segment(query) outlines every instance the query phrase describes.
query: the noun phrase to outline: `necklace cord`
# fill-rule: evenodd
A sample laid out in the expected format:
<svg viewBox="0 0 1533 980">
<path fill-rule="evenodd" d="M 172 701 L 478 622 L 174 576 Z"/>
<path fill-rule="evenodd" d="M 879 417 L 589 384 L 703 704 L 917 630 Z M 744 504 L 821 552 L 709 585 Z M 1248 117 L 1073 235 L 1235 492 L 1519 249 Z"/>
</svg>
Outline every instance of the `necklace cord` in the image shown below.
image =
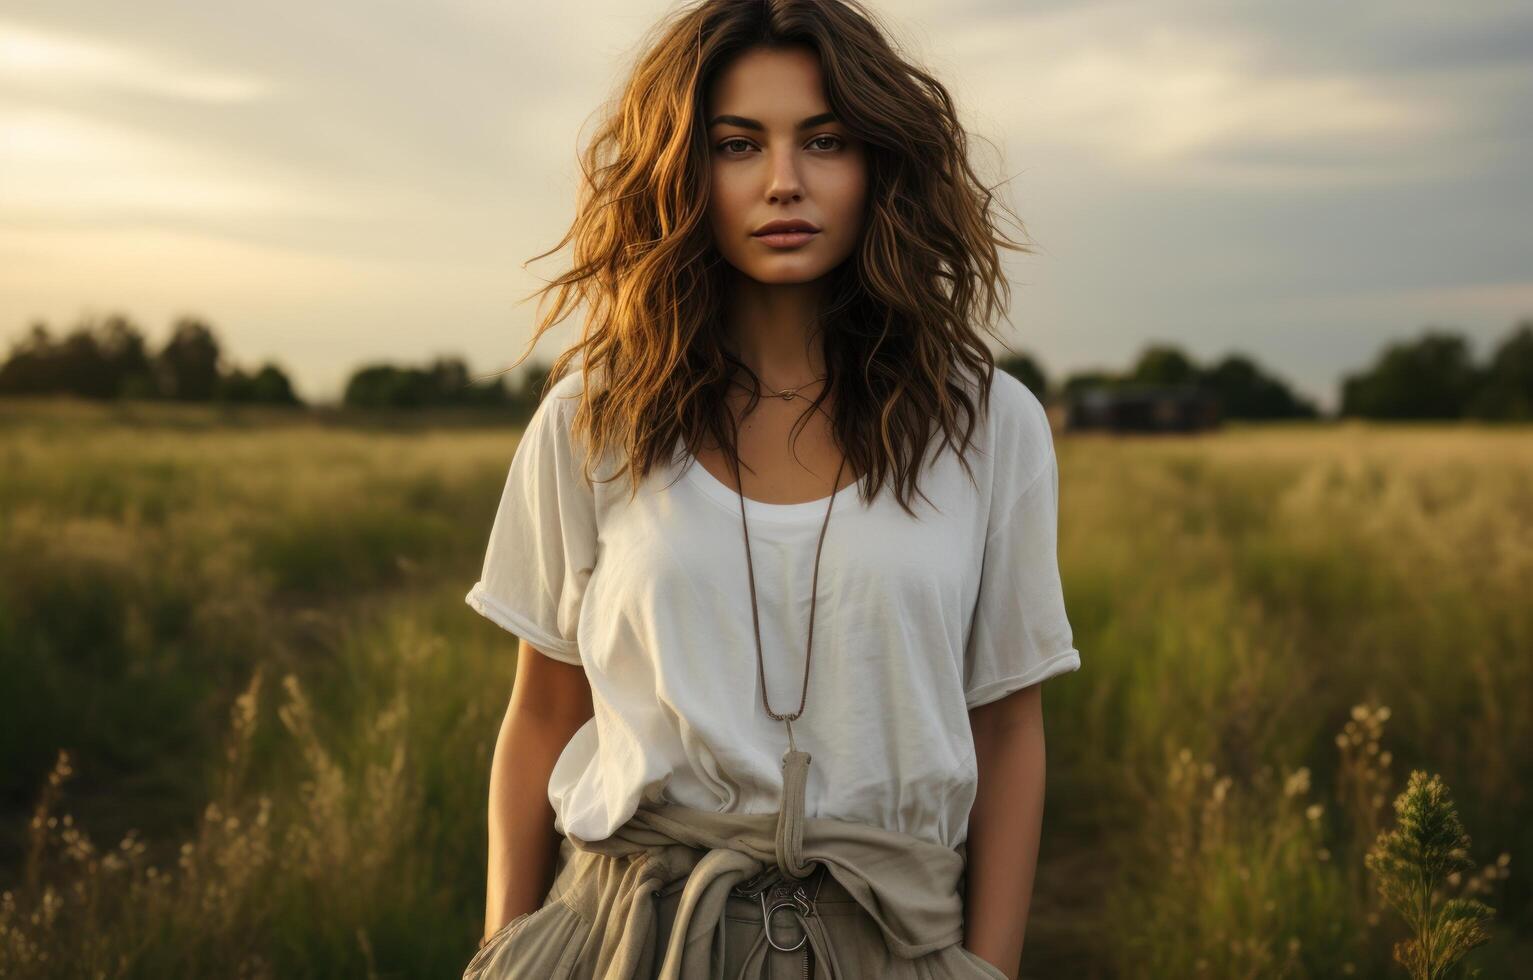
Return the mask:
<svg viewBox="0 0 1533 980">
<path fill-rule="evenodd" d="M 731 457 L 736 482 L 747 561 L 747 566 L 752 604 L 752 614 L 758 665 L 758 674 L 764 707 L 770 717 L 784 721 L 787 727 L 790 751 L 797 749 L 790 723 L 802 715 L 807 699 L 812 651 L 813 628 L 817 601 L 817 585 L 821 551 L 835 498 L 839 493 L 839 483 L 846 461 L 844 454 L 835 476 L 817 541 L 811 591 L 810 611 L 805 653 L 805 666 L 800 701 L 797 711 L 790 715 L 777 713 L 771 708 L 767 692 L 756 589 L 738 455 L 738 420 L 734 420 L 735 450 Z"/>
</svg>

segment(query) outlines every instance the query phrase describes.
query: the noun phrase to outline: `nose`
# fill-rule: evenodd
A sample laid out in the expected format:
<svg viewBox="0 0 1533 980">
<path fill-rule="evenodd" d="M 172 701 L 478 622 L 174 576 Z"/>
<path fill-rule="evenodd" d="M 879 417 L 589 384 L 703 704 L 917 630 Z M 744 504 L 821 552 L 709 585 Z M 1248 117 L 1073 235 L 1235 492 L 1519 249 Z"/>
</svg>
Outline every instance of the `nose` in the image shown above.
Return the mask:
<svg viewBox="0 0 1533 980">
<path fill-rule="evenodd" d="M 796 164 L 795 153 L 791 150 L 781 150 L 770 154 L 769 174 L 767 192 L 768 201 L 775 204 L 781 202 L 801 199 L 803 189 Z"/>
</svg>

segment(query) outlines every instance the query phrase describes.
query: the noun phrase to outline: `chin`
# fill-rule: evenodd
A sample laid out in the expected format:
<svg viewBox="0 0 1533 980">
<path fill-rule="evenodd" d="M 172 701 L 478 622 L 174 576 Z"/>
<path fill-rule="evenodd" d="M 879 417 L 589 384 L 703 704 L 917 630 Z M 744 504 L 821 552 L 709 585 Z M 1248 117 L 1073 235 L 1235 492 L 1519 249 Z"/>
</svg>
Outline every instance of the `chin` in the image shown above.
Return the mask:
<svg viewBox="0 0 1533 980">
<path fill-rule="evenodd" d="M 736 268 L 753 280 L 764 284 L 777 285 L 790 285 L 811 282 L 821 278 L 830 273 L 840 263 L 828 261 L 822 256 L 787 253 L 770 257 L 750 256 L 750 261 L 737 264 Z"/>
<path fill-rule="evenodd" d="M 821 268 L 820 262 L 811 266 L 799 266 L 792 268 L 752 268 L 744 270 L 748 277 L 760 283 L 768 285 L 795 285 L 815 281 L 830 272 L 830 268 Z"/>
</svg>

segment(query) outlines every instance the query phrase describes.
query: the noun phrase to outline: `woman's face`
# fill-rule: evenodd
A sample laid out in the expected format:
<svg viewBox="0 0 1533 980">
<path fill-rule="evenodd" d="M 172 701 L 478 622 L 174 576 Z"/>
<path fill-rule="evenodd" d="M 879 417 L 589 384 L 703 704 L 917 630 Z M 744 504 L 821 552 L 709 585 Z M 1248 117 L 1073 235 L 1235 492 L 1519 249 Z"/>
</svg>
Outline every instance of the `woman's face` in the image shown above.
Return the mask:
<svg viewBox="0 0 1533 980">
<path fill-rule="evenodd" d="M 772 284 L 804 283 L 823 277 L 851 255 L 860 237 L 867 184 L 865 149 L 828 110 L 818 57 L 806 47 L 782 49 L 755 48 L 743 53 L 718 74 L 707 95 L 707 118 L 711 165 L 710 223 L 718 249 L 730 264 L 757 282 Z M 814 231 L 773 238 L 758 234 L 769 222 L 795 219 L 810 223 Z"/>
</svg>

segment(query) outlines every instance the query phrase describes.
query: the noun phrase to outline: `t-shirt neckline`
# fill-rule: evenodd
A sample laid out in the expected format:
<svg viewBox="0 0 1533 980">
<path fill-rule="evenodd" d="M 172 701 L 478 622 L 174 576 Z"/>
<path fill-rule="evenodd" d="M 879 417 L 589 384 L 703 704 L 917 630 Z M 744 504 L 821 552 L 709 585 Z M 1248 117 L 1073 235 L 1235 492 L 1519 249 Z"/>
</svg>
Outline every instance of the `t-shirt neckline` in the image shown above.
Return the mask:
<svg viewBox="0 0 1533 980">
<path fill-rule="evenodd" d="M 784 504 L 768 503 L 744 497 L 746 519 L 782 523 L 793 523 L 813 519 L 823 520 L 827 507 L 832 509 L 831 521 L 845 503 L 844 497 L 854 497 L 862 481 L 858 478 L 833 494 L 806 502 Z M 678 437 L 677 452 L 683 466 L 687 468 L 686 477 L 710 498 L 738 516 L 740 508 L 740 497 L 736 490 L 725 485 L 685 448 L 683 440 Z M 831 497 L 836 498 L 834 505 L 830 504 Z"/>
</svg>

